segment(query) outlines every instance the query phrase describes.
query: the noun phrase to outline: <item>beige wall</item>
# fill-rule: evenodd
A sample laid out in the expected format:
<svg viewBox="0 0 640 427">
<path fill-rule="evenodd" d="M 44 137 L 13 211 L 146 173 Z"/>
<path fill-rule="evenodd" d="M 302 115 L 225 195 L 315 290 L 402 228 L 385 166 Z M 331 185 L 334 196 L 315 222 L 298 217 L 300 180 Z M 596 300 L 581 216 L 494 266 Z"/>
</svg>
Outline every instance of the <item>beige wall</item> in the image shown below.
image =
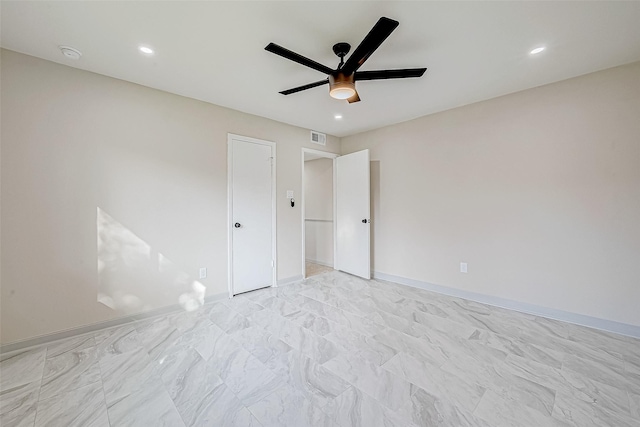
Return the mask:
<svg viewBox="0 0 640 427">
<path fill-rule="evenodd" d="M 334 256 L 333 251 L 334 247 L 333 236 L 333 159 L 323 158 L 305 161 L 304 175 L 305 197 L 305 256 L 307 260 L 318 262 L 325 265 L 333 266 Z"/>
<path fill-rule="evenodd" d="M 3 344 L 179 303 L 186 307 L 202 297 L 203 284 L 207 296 L 227 292 L 227 132 L 277 142 L 278 279 L 302 275 L 301 207 L 289 208 L 285 190 L 301 191 L 301 147 L 311 147 L 307 130 L 4 50 L 1 59 L 2 155 L 2 242 L 1 325 Z M 339 139 L 329 136 L 326 150 L 339 152 Z M 208 267 L 209 277 L 198 281 L 198 267 Z"/>
<path fill-rule="evenodd" d="M 372 149 L 373 267 L 375 271 L 473 292 L 640 326 L 640 277 L 638 270 L 640 255 L 640 63 L 634 63 L 425 117 L 342 139 L 343 154 L 366 148 Z M 459 262 L 468 262 L 469 274 L 459 273 Z"/>
<path fill-rule="evenodd" d="M 226 292 L 227 257 L 226 146 L 228 132 L 277 142 L 278 236 L 278 278 L 284 279 L 302 274 L 300 207 L 290 208 L 284 191 L 301 192 L 300 147 L 312 147 L 307 130 L 3 50 L 1 61 L 2 109 L 1 146 L 1 343 L 8 343 L 174 304 L 188 306 L 201 297 L 200 281 L 207 296 Z M 373 269 L 378 272 L 640 326 L 638 264 L 640 244 L 640 62 L 487 101 L 342 139 L 343 153 L 370 147 L 372 162 Z M 340 141 L 329 136 L 327 151 L 338 152 Z M 197 280 L 198 267 L 208 267 L 209 278 Z M 459 274 L 459 262 L 469 262 L 469 274 Z"/>
</svg>

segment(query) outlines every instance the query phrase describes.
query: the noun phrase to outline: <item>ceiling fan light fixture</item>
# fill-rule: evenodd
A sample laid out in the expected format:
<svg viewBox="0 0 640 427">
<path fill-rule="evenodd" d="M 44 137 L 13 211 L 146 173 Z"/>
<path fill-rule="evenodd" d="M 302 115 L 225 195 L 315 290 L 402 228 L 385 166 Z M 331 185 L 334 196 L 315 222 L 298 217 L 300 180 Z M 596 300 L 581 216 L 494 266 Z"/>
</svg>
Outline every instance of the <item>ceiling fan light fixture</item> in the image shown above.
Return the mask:
<svg viewBox="0 0 640 427">
<path fill-rule="evenodd" d="M 341 100 L 345 100 L 355 95 L 355 91 L 353 88 L 347 87 L 336 87 L 331 90 L 330 91 L 330 96 L 336 99 Z"/>
<path fill-rule="evenodd" d="M 354 79 L 354 75 L 345 76 L 345 75 L 341 73 L 337 73 L 337 74 L 329 76 L 329 90 L 330 96 L 336 99 L 343 100 L 350 98 L 356 94 Z"/>
</svg>

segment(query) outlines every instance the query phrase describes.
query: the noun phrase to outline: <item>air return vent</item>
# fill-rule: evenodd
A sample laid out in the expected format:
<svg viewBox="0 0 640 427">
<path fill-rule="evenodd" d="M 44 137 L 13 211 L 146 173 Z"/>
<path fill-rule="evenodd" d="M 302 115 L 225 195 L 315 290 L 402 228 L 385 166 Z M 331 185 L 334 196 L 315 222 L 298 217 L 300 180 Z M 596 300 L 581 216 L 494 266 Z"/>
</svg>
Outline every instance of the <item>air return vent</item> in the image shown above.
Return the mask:
<svg viewBox="0 0 640 427">
<path fill-rule="evenodd" d="M 320 133 L 315 131 L 311 131 L 311 142 L 317 144 L 325 146 L 326 144 L 326 134 Z"/>
</svg>

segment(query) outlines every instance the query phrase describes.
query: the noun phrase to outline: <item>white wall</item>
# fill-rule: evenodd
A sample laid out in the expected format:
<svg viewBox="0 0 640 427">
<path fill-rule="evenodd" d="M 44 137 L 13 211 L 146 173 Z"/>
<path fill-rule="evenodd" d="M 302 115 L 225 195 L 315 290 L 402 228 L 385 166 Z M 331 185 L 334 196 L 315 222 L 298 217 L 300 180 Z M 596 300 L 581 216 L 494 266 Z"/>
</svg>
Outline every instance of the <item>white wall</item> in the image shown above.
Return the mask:
<svg viewBox="0 0 640 427">
<path fill-rule="evenodd" d="M 291 209 L 286 198 L 286 189 L 301 193 L 301 147 L 310 147 L 309 131 L 251 115 L 4 50 L 1 57 L 2 113 L 1 140 L 2 220 L 1 335 L 4 344 L 175 304 L 190 305 L 202 297 L 227 292 L 227 132 L 277 142 L 278 279 L 302 276 L 301 217 L 300 206 Z M 326 151 L 339 152 L 339 140 L 328 136 Z M 199 267 L 208 267 L 209 278 L 197 281 Z"/>
<path fill-rule="evenodd" d="M 371 149 L 374 271 L 462 290 L 640 326 L 640 280 L 638 270 L 640 255 L 640 62 L 489 100 L 342 139 L 343 154 L 366 148 Z M 468 262 L 469 274 L 459 273 L 459 262 Z"/>
<path fill-rule="evenodd" d="M 304 169 L 305 203 L 305 256 L 307 260 L 330 266 L 333 266 L 334 257 L 333 226 L 333 160 L 326 158 L 305 161 Z"/>
</svg>

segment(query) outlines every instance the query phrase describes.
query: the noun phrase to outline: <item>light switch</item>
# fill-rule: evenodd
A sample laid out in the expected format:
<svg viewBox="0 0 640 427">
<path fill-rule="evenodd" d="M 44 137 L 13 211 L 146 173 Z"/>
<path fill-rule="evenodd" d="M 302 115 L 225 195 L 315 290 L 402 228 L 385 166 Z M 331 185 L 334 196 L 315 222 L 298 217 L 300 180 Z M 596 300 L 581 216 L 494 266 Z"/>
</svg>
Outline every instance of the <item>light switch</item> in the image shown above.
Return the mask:
<svg viewBox="0 0 640 427">
<path fill-rule="evenodd" d="M 287 190 L 287 196 L 285 196 L 289 199 L 290 199 L 294 198 L 294 192 L 291 190 Z"/>
<path fill-rule="evenodd" d="M 460 272 L 463 273 L 467 273 L 467 263 L 461 262 L 460 265 Z"/>
</svg>

